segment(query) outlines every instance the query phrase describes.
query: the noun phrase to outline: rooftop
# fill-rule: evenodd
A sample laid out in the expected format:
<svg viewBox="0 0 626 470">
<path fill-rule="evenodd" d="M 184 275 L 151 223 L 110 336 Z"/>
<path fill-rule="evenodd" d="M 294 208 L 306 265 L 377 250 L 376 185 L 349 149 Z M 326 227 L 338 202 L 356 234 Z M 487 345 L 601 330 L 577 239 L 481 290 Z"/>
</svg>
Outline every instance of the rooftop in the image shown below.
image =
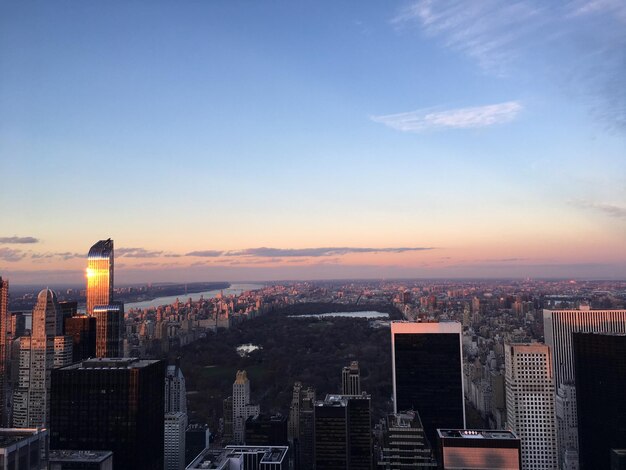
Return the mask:
<svg viewBox="0 0 626 470">
<path fill-rule="evenodd" d="M 71 462 L 93 462 L 100 463 L 112 457 L 112 451 L 104 450 L 83 451 L 81 450 L 51 450 L 49 453 L 49 459 L 50 463 Z"/>
<path fill-rule="evenodd" d="M 240 459 L 245 454 L 263 454 L 260 463 L 282 463 L 287 456 L 288 446 L 227 446 L 226 448 L 206 449 L 185 468 L 188 470 L 209 470 L 230 468 L 225 465 L 229 459 Z"/>
<path fill-rule="evenodd" d="M 440 438 L 476 439 L 520 440 L 519 438 L 514 432 L 507 430 L 481 430 L 459 429 L 437 429 L 437 432 Z"/>
<path fill-rule="evenodd" d="M 157 360 L 147 360 L 136 358 L 92 358 L 61 368 L 61 370 L 76 370 L 99 369 L 135 369 L 142 368 L 161 361 Z"/>
<path fill-rule="evenodd" d="M 34 437 L 38 438 L 37 434 L 47 432 L 46 429 L 41 428 L 0 428 L 0 448 L 5 448 L 24 440 L 29 439 Z"/>
</svg>

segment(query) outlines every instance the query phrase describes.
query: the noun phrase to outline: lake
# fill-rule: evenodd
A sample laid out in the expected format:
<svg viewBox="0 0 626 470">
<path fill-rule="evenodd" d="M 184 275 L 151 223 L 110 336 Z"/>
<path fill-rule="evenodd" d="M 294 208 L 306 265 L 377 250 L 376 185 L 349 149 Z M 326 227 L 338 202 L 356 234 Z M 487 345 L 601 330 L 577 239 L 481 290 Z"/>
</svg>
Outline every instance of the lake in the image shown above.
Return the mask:
<svg viewBox="0 0 626 470">
<path fill-rule="evenodd" d="M 125 310 L 136 309 L 155 308 L 160 306 L 173 304 L 177 298 L 184 303 L 190 298 L 194 301 L 199 300 L 201 296 L 206 299 L 215 297 L 221 292 L 223 292 L 224 296 L 234 295 L 238 295 L 246 291 L 262 289 L 265 285 L 257 284 L 231 284 L 230 288 L 219 290 L 221 289 L 185 294 L 183 293 L 179 295 L 160 297 L 151 300 L 127 303 L 124 306 Z"/>
<path fill-rule="evenodd" d="M 374 319 L 385 318 L 389 318 L 389 314 L 375 311 L 359 311 L 355 312 L 333 312 L 318 314 L 291 315 L 288 316 L 291 318 L 310 318 L 317 317 L 315 318 L 336 317 L 359 318 Z"/>
</svg>

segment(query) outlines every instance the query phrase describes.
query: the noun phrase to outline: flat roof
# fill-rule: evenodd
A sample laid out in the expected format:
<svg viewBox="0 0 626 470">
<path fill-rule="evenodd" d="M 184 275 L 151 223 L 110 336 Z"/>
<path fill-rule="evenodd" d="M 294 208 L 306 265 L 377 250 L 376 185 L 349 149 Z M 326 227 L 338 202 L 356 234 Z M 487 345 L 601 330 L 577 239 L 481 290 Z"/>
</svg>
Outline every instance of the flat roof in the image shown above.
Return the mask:
<svg viewBox="0 0 626 470">
<path fill-rule="evenodd" d="M 101 463 L 112 457 L 113 453 L 112 451 L 104 450 L 87 450 L 85 451 L 81 450 L 49 450 L 49 459 L 50 463 L 65 462 L 92 462 Z"/>
<path fill-rule="evenodd" d="M 519 437 L 514 432 L 507 430 L 483 430 L 461 429 L 437 429 L 438 437 L 443 438 L 470 439 L 487 439 L 510 440 L 519 440 Z"/>
<path fill-rule="evenodd" d="M 0 448 L 5 448 L 22 441 L 34 438 L 39 439 L 39 435 L 46 432 L 46 428 L 0 428 Z"/>
<path fill-rule="evenodd" d="M 208 470 L 225 468 L 224 465 L 227 460 L 233 458 L 239 458 L 245 454 L 263 454 L 260 463 L 281 463 L 285 460 L 288 450 L 288 446 L 240 446 L 232 445 L 225 448 L 206 449 L 199 454 L 186 468 L 188 470 Z"/>
<path fill-rule="evenodd" d="M 78 370 L 101 369 L 109 369 L 113 370 L 120 369 L 134 369 L 141 368 L 160 362 L 159 360 L 150 360 L 135 358 L 90 358 L 77 363 L 60 368 L 60 370 Z"/>
</svg>

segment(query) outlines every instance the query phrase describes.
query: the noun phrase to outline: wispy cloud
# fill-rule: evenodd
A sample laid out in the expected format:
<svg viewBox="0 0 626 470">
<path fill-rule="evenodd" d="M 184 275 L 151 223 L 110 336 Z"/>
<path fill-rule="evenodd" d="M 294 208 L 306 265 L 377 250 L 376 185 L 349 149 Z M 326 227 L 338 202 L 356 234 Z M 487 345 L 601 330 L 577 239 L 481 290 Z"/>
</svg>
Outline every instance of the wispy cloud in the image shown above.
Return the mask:
<svg viewBox="0 0 626 470">
<path fill-rule="evenodd" d="M 223 251 L 215 250 L 202 250 L 198 251 L 193 251 L 186 254 L 186 256 L 201 257 L 218 257 L 224 254 L 224 252 Z"/>
<path fill-rule="evenodd" d="M 115 254 L 120 257 L 137 258 L 147 258 L 170 257 L 179 257 L 183 255 L 167 252 L 160 250 L 148 250 L 144 248 L 135 247 L 133 248 L 119 248 L 115 250 Z"/>
<path fill-rule="evenodd" d="M 0 237 L 0 244 L 31 244 L 38 243 L 40 240 L 34 237 L 29 236 L 25 237 L 11 236 L 13 237 Z"/>
<path fill-rule="evenodd" d="M 626 207 L 612 204 L 602 203 L 597 203 L 584 200 L 573 200 L 569 203 L 578 207 L 597 211 L 606 215 L 620 219 L 626 220 Z"/>
<path fill-rule="evenodd" d="M 273 258 L 288 257 L 319 257 L 343 255 L 354 253 L 398 253 L 416 251 L 432 250 L 432 247 L 410 247 L 388 248 L 373 248 L 351 247 L 329 247 L 313 248 L 291 249 L 261 247 L 259 248 L 253 248 L 237 251 L 227 252 L 227 256 L 267 257 Z"/>
<path fill-rule="evenodd" d="M 15 262 L 22 259 L 27 255 L 23 252 L 24 251 L 1 247 L 0 250 L 0 260 L 11 262 Z"/>
<path fill-rule="evenodd" d="M 535 73 L 548 73 L 544 78 L 560 81 L 558 85 L 568 93 L 578 95 L 598 121 L 611 130 L 626 131 L 626 89 L 623 85 L 623 78 L 626 74 L 626 63 L 623 52 L 626 48 L 626 3 L 622 0 L 572 0 L 564 2 L 547 2 L 539 0 L 485 0 L 470 2 L 462 0 L 416 0 L 397 14 L 390 22 L 400 31 L 416 25 L 422 33 L 443 45 L 472 59 L 487 73 L 502 77 L 525 70 Z"/>
<path fill-rule="evenodd" d="M 370 117 L 372 121 L 383 124 L 394 129 L 405 132 L 420 132 L 431 130 L 450 128 L 457 129 L 466 129 L 487 127 L 512 121 L 522 109 L 522 105 L 517 101 L 509 101 L 501 103 L 474 107 L 460 108 L 442 111 L 434 111 L 430 109 L 423 109 L 410 112 Z"/>
</svg>

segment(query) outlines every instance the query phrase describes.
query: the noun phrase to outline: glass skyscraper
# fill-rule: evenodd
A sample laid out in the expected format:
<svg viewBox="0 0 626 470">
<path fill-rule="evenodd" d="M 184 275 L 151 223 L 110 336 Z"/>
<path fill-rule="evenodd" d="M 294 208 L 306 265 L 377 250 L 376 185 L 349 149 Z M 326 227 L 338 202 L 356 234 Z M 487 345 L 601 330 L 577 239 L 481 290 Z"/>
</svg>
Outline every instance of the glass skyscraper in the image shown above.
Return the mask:
<svg viewBox="0 0 626 470">
<path fill-rule="evenodd" d="M 87 314 L 92 315 L 95 307 L 109 305 L 113 299 L 114 273 L 114 247 L 113 240 L 109 239 L 99 241 L 90 248 L 88 255 L 88 264 L 86 272 L 87 278 L 87 289 L 86 293 L 87 303 Z"/>
</svg>

